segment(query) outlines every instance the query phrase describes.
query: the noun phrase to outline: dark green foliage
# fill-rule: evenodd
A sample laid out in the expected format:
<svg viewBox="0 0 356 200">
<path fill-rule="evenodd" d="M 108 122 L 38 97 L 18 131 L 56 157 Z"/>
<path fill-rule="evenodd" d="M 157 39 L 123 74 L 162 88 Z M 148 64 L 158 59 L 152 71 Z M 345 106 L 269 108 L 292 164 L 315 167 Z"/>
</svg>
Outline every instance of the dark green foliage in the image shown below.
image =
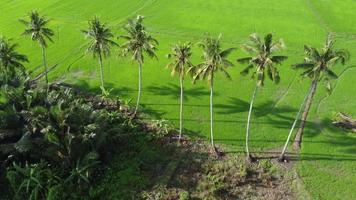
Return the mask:
<svg viewBox="0 0 356 200">
<path fill-rule="evenodd" d="M 7 173 L 7 177 L 14 192 L 14 199 L 28 199 L 33 200 L 44 199 L 47 195 L 50 188 L 59 184 L 60 179 L 54 172 L 48 164 L 48 163 L 42 161 L 38 163 L 30 165 L 26 163 L 23 167 L 13 162 L 13 166 L 8 169 Z"/>
<path fill-rule="evenodd" d="M 1 133 L 4 139 L 0 141 L 0 145 L 8 145 L 12 146 L 12 151 L 1 152 L 1 161 L 8 167 L 6 176 L 11 185 L 11 189 L 15 199 L 81 199 L 87 197 L 93 181 L 99 179 L 102 164 L 110 160 L 112 154 L 118 155 L 127 151 L 131 152 L 141 146 L 129 142 L 139 135 L 140 125 L 117 111 L 109 111 L 103 107 L 97 106 L 96 102 L 88 100 L 76 94 L 69 89 L 51 89 L 46 97 L 46 91 L 40 87 L 29 87 L 27 75 L 19 72 L 19 85 L 8 85 L 3 92 L 5 100 L 0 111 Z M 148 158 L 144 156 L 141 160 L 143 166 Z M 71 193 L 58 191 L 76 191 Z M 141 174 L 137 176 L 141 182 Z M 163 130 L 164 127 L 156 127 Z M 147 140 L 151 138 L 144 136 Z M 127 180 L 131 180 L 130 175 Z"/>
</svg>

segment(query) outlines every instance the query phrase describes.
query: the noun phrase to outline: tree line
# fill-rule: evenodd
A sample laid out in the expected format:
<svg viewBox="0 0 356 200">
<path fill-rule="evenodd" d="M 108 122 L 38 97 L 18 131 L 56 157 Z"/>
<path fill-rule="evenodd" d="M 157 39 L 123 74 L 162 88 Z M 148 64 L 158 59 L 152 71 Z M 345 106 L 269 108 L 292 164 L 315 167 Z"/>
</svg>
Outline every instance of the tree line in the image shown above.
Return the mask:
<svg viewBox="0 0 356 200">
<path fill-rule="evenodd" d="M 202 50 L 201 55 L 202 59 L 201 63 L 192 64 L 192 46 L 196 45 L 191 42 L 173 44 L 171 51 L 167 56 L 170 60 L 167 67 L 171 68 L 171 75 L 179 75 L 180 87 L 180 106 L 179 141 L 181 141 L 183 129 L 183 112 L 184 104 L 183 99 L 184 89 L 183 84 L 186 76 L 190 76 L 194 82 L 202 80 L 207 81 L 210 91 L 210 137 L 212 149 L 216 151 L 214 140 L 213 102 L 215 74 L 222 73 L 228 79 L 232 79 L 227 70 L 234 65 L 229 59 L 230 54 L 237 48 L 223 48 L 221 43 L 222 35 L 220 34 L 217 38 L 209 36 L 197 44 Z M 127 34 L 118 36 L 116 39 L 121 39 L 125 41 L 120 45 L 115 41 L 115 36 L 108 26 L 95 17 L 88 22 L 88 29 L 81 31 L 89 41 L 87 49 L 99 62 L 101 90 L 106 93 L 104 78 L 104 69 L 103 60 L 111 55 L 111 47 L 120 47 L 122 56 L 130 56 L 138 65 L 138 89 L 137 100 L 133 117 L 135 117 L 139 108 L 142 89 L 142 69 L 144 65 L 145 58 L 157 58 L 156 53 L 158 42 L 145 28 L 143 15 L 135 18 L 129 19 L 123 29 Z M 310 88 L 307 92 L 293 123 L 279 158 L 280 161 L 285 161 L 287 148 L 294 130 L 300 120 L 300 126 L 294 140 L 294 149 L 300 149 L 305 126 L 312 103 L 319 83 L 323 83 L 329 93 L 332 89 L 331 80 L 339 78 L 332 70 L 332 67 L 340 63 L 344 66 L 350 56 L 347 50 L 334 48 L 335 39 L 332 34 L 328 34 L 326 41 L 323 47 L 319 49 L 306 45 L 304 47 L 305 57 L 302 62 L 292 65 L 292 69 L 301 70 L 301 76 L 310 79 L 311 83 Z M 246 65 L 240 74 L 244 76 L 249 75 L 257 82 L 253 91 L 247 118 L 245 149 L 247 160 L 253 161 L 254 159 L 249 150 L 251 115 L 258 90 L 264 86 L 266 78 L 277 84 L 280 82 L 280 74 L 278 68 L 289 57 L 277 53 L 281 52 L 286 48 L 282 39 L 275 41 L 272 34 L 268 34 L 262 37 L 255 33 L 249 36 L 249 42 L 240 46 L 251 56 L 235 60 L 240 64 Z M 38 43 L 41 49 L 47 94 L 49 85 L 46 52 L 49 42 L 53 42 L 54 31 L 48 28 L 49 19 L 35 11 L 28 13 L 27 19 L 19 19 L 26 26 L 22 35 L 28 36 L 34 41 Z M 25 70 L 23 63 L 28 62 L 27 57 L 16 51 L 17 44 L 3 37 L 0 40 L 0 66 L 6 78 L 5 82 L 14 75 L 14 69 L 18 68 Z"/>
</svg>

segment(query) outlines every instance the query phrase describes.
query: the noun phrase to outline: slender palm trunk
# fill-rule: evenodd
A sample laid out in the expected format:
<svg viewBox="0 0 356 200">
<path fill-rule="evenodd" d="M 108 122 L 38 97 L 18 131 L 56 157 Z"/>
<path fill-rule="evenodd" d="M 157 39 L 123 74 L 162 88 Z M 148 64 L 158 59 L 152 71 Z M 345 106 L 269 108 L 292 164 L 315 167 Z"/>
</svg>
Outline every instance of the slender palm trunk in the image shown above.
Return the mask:
<svg viewBox="0 0 356 200">
<path fill-rule="evenodd" d="M 305 126 L 307 119 L 312 103 L 314 95 L 315 95 L 318 82 L 317 80 L 313 80 L 310 92 L 309 93 L 308 98 L 306 102 L 306 105 L 303 112 L 301 120 L 301 124 L 299 129 L 297 133 L 295 138 L 294 145 L 293 145 L 295 150 L 299 150 L 301 146 L 302 140 L 303 135 Z"/>
<path fill-rule="evenodd" d="M 179 143 L 181 140 L 182 135 L 183 121 L 183 89 L 184 91 L 183 84 L 183 74 L 181 74 L 180 77 L 180 89 L 181 87 L 180 96 L 180 126 L 179 139 Z"/>
<path fill-rule="evenodd" d="M 138 95 L 137 99 L 136 106 L 134 114 L 134 116 L 136 116 L 138 109 L 140 101 L 142 89 L 142 63 L 143 62 L 139 61 L 139 78 L 138 91 Z"/>
<path fill-rule="evenodd" d="M 104 86 L 104 80 L 103 69 L 103 65 L 102 56 L 100 52 L 99 55 L 99 59 L 100 73 L 101 85 L 101 89 L 104 90 L 105 89 Z"/>
<path fill-rule="evenodd" d="M 46 93 L 48 94 L 49 87 L 48 83 L 49 83 L 48 79 L 48 75 L 47 62 L 46 57 L 45 46 L 43 45 L 41 45 L 42 52 L 43 64 L 45 70 L 44 74 L 45 73 L 46 89 Z"/>
<path fill-rule="evenodd" d="M 312 86 L 311 86 L 308 91 L 308 92 L 305 97 L 302 103 L 296 116 L 294 121 L 287 138 L 286 142 L 280 155 L 278 159 L 281 163 L 282 162 L 285 160 L 285 156 L 288 145 L 293 132 L 296 125 L 299 120 L 301 113 L 304 107 L 309 95 L 312 88 Z"/>
<path fill-rule="evenodd" d="M 256 84 L 252 97 L 250 104 L 249 112 L 248 116 L 246 132 L 246 145 L 245 143 L 246 149 L 246 154 L 248 155 L 246 155 L 248 160 L 251 160 L 251 156 L 249 150 L 249 140 L 250 124 L 251 116 L 254 102 L 258 88 L 258 85 Z"/>
<path fill-rule="evenodd" d="M 214 144 L 214 140 L 213 125 L 213 77 L 211 81 L 210 94 L 210 126 L 211 140 L 211 144 L 213 148 L 215 147 Z"/>
</svg>

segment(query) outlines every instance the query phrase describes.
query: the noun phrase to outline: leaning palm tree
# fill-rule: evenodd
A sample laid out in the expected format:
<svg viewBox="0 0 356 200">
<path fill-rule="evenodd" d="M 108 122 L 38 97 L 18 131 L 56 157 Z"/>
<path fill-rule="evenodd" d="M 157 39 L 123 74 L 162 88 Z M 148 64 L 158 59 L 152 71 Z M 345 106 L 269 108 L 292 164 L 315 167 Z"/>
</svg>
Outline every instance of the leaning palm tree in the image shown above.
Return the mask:
<svg viewBox="0 0 356 200">
<path fill-rule="evenodd" d="M 82 30 L 82 32 L 85 36 L 87 38 L 90 40 L 89 44 L 87 48 L 87 52 L 91 52 L 92 53 L 94 58 L 98 57 L 99 61 L 100 73 L 101 87 L 100 87 L 103 93 L 105 92 L 104 82 L 103 67 L 103 56 L 104 58 L 110 55 L 110 48 L 113 46 L 117 46 L 119 45 L 112 40 L 113 36 L 111 30 L 96 17 L 88 22 L 89 25 L 88 30 Z"/>
<path fill-rule="evenodd" d="M 305 97 L 302 104 L 301 104 L 298 112 L 293 123 L 288 135 L 287 139 L 280 155 L 278 158 L 278 161 L 281 162 L 285 162 L 287 161 L 285 156 L 288 146 L 290 139 L 295 128 L 298 122 L 302 111 L 305 106 L 306 100 L 308 99 L 309 93 L 312 88 L 312 86 L 309 90 L 309 91 Z"/>
<path fill-rule="evenodd" d="M 38 11 L 33 11 L 28 14 L 29 21 L 27 21 L 22 19 L 18 20 L 23 23 L 26 27 L 26 28 L 22 35 L 29 35 L 33 41 L 34 41 L 38 42 L 42 50 L 42 54 L 43 64 L 45 70 L 44 75 L 45 73 L 46 87 L 46 91 L 48 92 L 48 75 L 47 67 L 46 54 L 45 50 L 47 47 L 47 40 L 53 42 L 52 37 L 54 34 L 53 30 L 52 30 L 47 27 L 49 20 L 44 17 L 39 15 Z"/>
<path fill-rule="evenodd" d="M 0 37 L 0 63 L 3 69 L 2 69 L 5 76 L 5 84 L 9 83 L 8 82 L 8 76 L 12 77 L 15 73 L 16 68 L 19 68 L 20 70 L 24 70 L 24 65 L 21 63 L 25 62 L 29 62 L 26 56 L 18 53 L 16 49 L 18 45 L 16 44 L 11 43 L 11 40 L 9 40 L 3 37 Z"/>
<path fill-rule="evenodd" d="M 243 75 L 248 75 L 253 68 L 252 78 L 256 78 L 257 82 L 251 100 L 250 105 L 247 122 L 246 135 L 246 152 L 248 161 L 252 161 L 253 159 L 249 151 L 250 122 L 253 105 L 256 95 L 257 91 L 259 87 L 263 87 L 266 75 L 270 78 L 269 79 L 276 83 L 279 83 L 280 79 L 279 73 L 276 67 L 277 64 L 280 64 L 288 58 L 280 55 L 274 55 L 275 51 L 279 51 L 284 48 L 284 44 L 282 40 L 276 41 L 278 42 L 273 42 L 273 38 L 272 34 L 267 34 L 263 40 L 256 34 L 251 34 L 250 39 L 251 43 L 242 45 L 243 49 L 252 55 L 251 57 L 247 57 L 236 60 L 243 64 L 247 64 L 247 67 L 240 73 Z"/>
<path fill-rule="evenodd" d="M 139 67 L 139 73 L 138 94 L 136 106 L 133 116 L 136 116 L 138 109 L 140 101 L 142 89 L 142 66 L 144 62 L 144 54 L 145 54 L 152 58 L 157 58 L 155 51 L 157 50 L 156 46 L 158 45 L 158 41 L 151 36 L 146 30 L 142 23 L 144 18 L 144 17 L 139 15 L 134 19 L 128 20 L 128 25 L 124 26 L 124 30 L 128 33 L 125 35 L 119 36 L 119 38 L 123 38 L 127 42 L 122 45 L 123 50 L 122 54 L 125 56 L 128 54 L 132 54 L 132 59 L 138 63 Z"/>
<path fill-rule="evenodd" d="M 294 148 L 299 151 L 302 141 L 303 134 L 306 122 L 312 103 L 319 82 L 322 81 L 325 83 L 326 88 L 329 93 L 332 89 L 330 80 L 339 78 L 331 69 L 335 65 L 340 62 L 343 66 L 349 58 L 349 53 L 345 50 L 334 50 L 334 42 L 333 37 L 330 33 L 326 40 L 324 47 L 320 51 L 315 48 L 308 46 L 304 47 L 306 56 L 303 63 L 292 65 L 296 69 L 303 69 L 302 77 L 307 77 L 311 79 L 311 87 L 309 91 L 305 102 L 305 106 L 302 114 L 300 127 L 295 137 L 294 144 Z"/>
<path fill-rule="evenodd" d="M 219 71 L 223 73 L 228 79 L 232 79 L 226 70 L 228 67 L 232 67 L 234 65 L 226 58 L 236 49 L 234 48 L 222 49 L 220 40 L 222 36 L 221 33 L 217 39 L 210 37 L 205 38 L 199 45 L 203 50 L 203 62 L 194 67 L 192 67 L 187 71 L 194 73 L 193 80 L 194 84 L 198 80 L 207 79 L 210 89 L 210 134 L 211 144 L 216 153 L 214 142 L 213 121 L 213 99 L 214 85 L 215 73 L 219 72 Z"/>
<path fill-rule="evenodd" d="M 191 62 L 191 54 L 192 56 L 191 47 L 191 42 L 184 44 L 175 44 L 172 48 L 172 53 L 168 54 L 168 58 L 171 58 L 172 60 L 173 61 L 166 66 L 172 69 L 171 74 L 173 76 L 177 73 L 178 73 L 180 80 L 180 121 L 179 138 L 179 142 L 181 141 L 183 124 L 183 94 L 184 90 L 183 85 L 183 80 L 186 73 L 187 69 L 193 66 Z"/>
</svg>

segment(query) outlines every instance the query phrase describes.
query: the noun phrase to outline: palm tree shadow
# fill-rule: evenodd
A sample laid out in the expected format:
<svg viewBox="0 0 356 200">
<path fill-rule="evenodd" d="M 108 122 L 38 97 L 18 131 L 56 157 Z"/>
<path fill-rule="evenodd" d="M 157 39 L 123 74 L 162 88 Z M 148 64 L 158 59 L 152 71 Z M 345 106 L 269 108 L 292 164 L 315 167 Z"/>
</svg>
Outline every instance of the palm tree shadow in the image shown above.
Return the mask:
<svg viewBox="0 0 356 200">
<path fill-rule="evenodd" d="M 291 120 L 292 118 L 284 116 L 283 114 L 294 113 L 296 113 L 298 110 L 292 107 L 288 106 L 280 106 L 275 108 L 273 110 L 274 101 L 269 100 L 261 104 L 255 105 L 254 105 L 252 113 L 255 117 L 261 117 L 269 115 L 270 116 L 276 116 L 280 118 L 285 119 Z M 248 112 L 249 110 L 250 103 L 248 102 L 235 97 L 229 97 L 229 103 L 227 104 L 215 104 L 215 106 L 219 111 L 216 113 L 223 114 L 232 114 L 244 112 Z M 271 111 L 273 109 L 272 113 Z"/>
<path fill-rule="evenodd" d="M 126 86 L 118 87 L 112 83 L 108 82 L 110 83 L 105 83 L 105 88 L 110 91 L 110 95 L 114 96 L 118 96 L 121 98 L 129 98 L 131 92 L 137 92 L 137 89 L 134 89 Z M 78 87 L 82 90 L 86 91 L 90 93 L 97 94 L 101 94 L 101 90 L 99 86 L 98 87 L 94 87 L 87 82 L 86 80 L 79 79 L 74 82 L 74 85 Z"/>
<path fill-rule="evenodd" d="M 249 106 L 250 104 L 248 102 L 235 97 L 229 97 L 228 104 L 215 104 L 214 107 L 218 110 L 220 110 L 216 112 L 219 114 L 233 114 L 242 112 L 246 112 L 249 110 Z"/>
<path fill-rule="evenodd" d="M 151 107 L 144 104 L 141 104 L 140 107 L 140 111 L 144 113 L 149 115 L 150 116 L 149 118 L 150 120 L 153 116 L 154 119 L 162 119 L 163 117 L 167 112 L 164 111 L 151 108 Z"/>
<path fill-rule="evenodd" d="M 169 96 L 173 99 L 179 99 L 180 97 L 180 86 L 170 83 L 170 84 L 163 86 L 150 86 L 146 87 L 146 90 L 152 94 L 157 95 L 165 96 Z M 196 87 L 192 88 L 186 88 L 184 89 L 183 98 L 184 100 L 188 100 L 188 98 L 193 97 L 208 96 L 210 93 L 206 88 L 202 87 Z M 218 95 L 218 92 L 215 92 L 214 95 Z"/>
</svg>

